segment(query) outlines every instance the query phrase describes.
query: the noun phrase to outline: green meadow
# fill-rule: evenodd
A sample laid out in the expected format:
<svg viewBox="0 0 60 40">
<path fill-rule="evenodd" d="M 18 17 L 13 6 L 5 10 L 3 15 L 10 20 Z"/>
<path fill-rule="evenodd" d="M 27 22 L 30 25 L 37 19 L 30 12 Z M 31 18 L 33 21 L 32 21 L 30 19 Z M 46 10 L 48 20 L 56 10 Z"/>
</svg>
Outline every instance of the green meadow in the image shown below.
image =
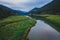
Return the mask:
<svg viewBox="0 0 60 40">
<path fill-rule="evenodd" d="M 30 30 L 30 28 L 33 27 L 36 22 L 35 19 L 30 19 L 29 17 L 25 17 L 25 16 L 11 16 L 0 20 L 0 40 L 23 40 L 24 37 L 26 37 L 28 33 L 28 30 Z M 25 33 L 25 32 L 27 32 Z M 26 31 L 27 30 L 27 31 Z M 24 35 L 25 35 L 25 36 Z M 24 37 L 23 37 L 24 36 Z"/>
<path fill-rule="evenodd" d="M 44 15 L 40 15 L 41 18 L 42 16 L 42 18 L 45 22 L 49 24 L 58 31 L 60 32 L 60 15 L 52 15 L 46 14 Z"/>
<path fill-rule="evenodd" d="M 39 14 L 35 15 L 32 16 L 30 15 L 32 17 L 36 19 L 45 21 L 45 22 L 54 28 L 58 31 L 60 32 L 60 15 L 56 15 L 48 14 Z"/>
</svg>

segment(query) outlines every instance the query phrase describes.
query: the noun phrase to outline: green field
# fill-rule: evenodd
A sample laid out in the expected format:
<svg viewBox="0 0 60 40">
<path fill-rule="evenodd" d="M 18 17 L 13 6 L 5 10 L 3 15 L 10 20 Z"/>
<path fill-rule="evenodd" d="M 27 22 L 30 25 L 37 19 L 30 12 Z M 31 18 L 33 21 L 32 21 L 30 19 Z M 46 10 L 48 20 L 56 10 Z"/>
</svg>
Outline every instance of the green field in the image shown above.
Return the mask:
<svg viewBox="0 0 60 40">
<path fill-rule="evenodd" d="M 60 15 L 40 15 L 43 19 L 45 21 L 48 23 L 54 28 L 58 31 L 60 32 Z"/>
<path fill-rule="evenodd" d="M 27 17 L 23 16 L 10 16 L 10 17 L 2 19 L 1 21 L 0 19 L 0 40 L 21 40 L 24 35 L 25 32 L 29 33 L 27 32 L 29 31 L 25 31 L 28 29 L 29 30 L 28 28 L 32 27 L 32 25 L 33 27 L 35 23 L 35 19 L 31 19 Z M 25 36 L 26 38 L 26 35 Z"/>
<path fill-rule="evenodd" d="M 56 15 L 46 14 L 39 14 L 35 15 L 30 15 L 31 17 L 37 19 L 38 20 L 42 20 L 46 22 L 48 24 L 54 28 L 58 31 L 60 32 L 60 15 Z"/>
</svg>

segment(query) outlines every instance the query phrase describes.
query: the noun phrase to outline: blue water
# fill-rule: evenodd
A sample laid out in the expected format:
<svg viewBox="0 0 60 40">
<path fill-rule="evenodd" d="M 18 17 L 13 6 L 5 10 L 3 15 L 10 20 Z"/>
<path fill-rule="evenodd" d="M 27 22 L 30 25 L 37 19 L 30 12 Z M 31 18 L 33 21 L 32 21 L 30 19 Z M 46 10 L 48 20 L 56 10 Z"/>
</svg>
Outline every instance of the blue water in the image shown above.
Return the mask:
<svg viewBox="0 0 60 40">
<path fill-rule="evenodd" d="M 57 31 L 49 25 L 44 22 L 45 21 L 37 20 L 37 22 L 35 26 L 31 28 L 31 29 L 28 35 L 28 39 L 31 40 L 60 40 L 60 32 Z"/>
</svg>

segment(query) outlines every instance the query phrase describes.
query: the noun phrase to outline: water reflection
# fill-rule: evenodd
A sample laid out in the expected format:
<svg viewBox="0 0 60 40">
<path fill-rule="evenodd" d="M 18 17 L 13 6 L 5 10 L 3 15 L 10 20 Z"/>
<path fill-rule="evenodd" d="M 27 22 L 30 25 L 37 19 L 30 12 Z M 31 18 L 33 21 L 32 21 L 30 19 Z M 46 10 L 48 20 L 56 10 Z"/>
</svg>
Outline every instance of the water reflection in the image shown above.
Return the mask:
<svg viewBox="0 0 60 40">
<path fill-rule="evenodd" d="M 30 33 L 29 31 L 28 39 L 31 40 L 60 40 L 60 33 L 58 32 L 50 26 L 43 21 L 39 20 L 37 20 L 37 22 L 35 26 L 31 28 Z"/>
</svg>

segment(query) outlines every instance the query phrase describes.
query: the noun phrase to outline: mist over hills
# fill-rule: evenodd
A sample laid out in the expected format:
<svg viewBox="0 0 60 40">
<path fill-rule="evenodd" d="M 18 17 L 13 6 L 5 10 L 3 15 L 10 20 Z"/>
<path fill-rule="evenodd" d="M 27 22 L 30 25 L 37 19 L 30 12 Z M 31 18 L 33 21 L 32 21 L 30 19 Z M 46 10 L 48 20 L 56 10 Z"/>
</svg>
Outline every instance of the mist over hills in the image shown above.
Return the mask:
<svg viewBox="0 0 60 40">
<path fill-rule="evenodd" d="M 22 15 L 35 14 L 51 14 L 60 15 L 60 0 L 53 0 L 53 1 L 44 6 L 40 8 L 35 8 L 29 11 L 30 12 L 26 12 L 19 10 L 15 10 L 10 8 L 3 5 L 0 5 L 0 19 L 3 18 L 5 18 L 12 15 Z"/>
<path fill-rule="evenodd" d="M 19 15 L 28 15 L 28 13 L 24 11 L 18 10 L 14 10 L 16 14 L 17 13 Z"/>
<path fill-rule="evenodd" d="M 22 11 L 18 10 L 14 10 L 3 5 L 0 5 L 0 19 L 5 18 L 12 15 L 27 15 L 27 12 Z"/>
<path fill-rule="evenodd" d="M 11 15 L 15 15 L 13 10 L 9 8 L 2 5 L 0 5 L 0 18 L 4 18 L 10 16 Z"/>
<path fill-rule="evenodd" d="M 44 6 L 40 8 L 35 8 L 30 11 L 29 12 L 29 13 L 34 14 L 60 14 L 60 0 L 53 0 L 53 1 Z"/>
</svg>

